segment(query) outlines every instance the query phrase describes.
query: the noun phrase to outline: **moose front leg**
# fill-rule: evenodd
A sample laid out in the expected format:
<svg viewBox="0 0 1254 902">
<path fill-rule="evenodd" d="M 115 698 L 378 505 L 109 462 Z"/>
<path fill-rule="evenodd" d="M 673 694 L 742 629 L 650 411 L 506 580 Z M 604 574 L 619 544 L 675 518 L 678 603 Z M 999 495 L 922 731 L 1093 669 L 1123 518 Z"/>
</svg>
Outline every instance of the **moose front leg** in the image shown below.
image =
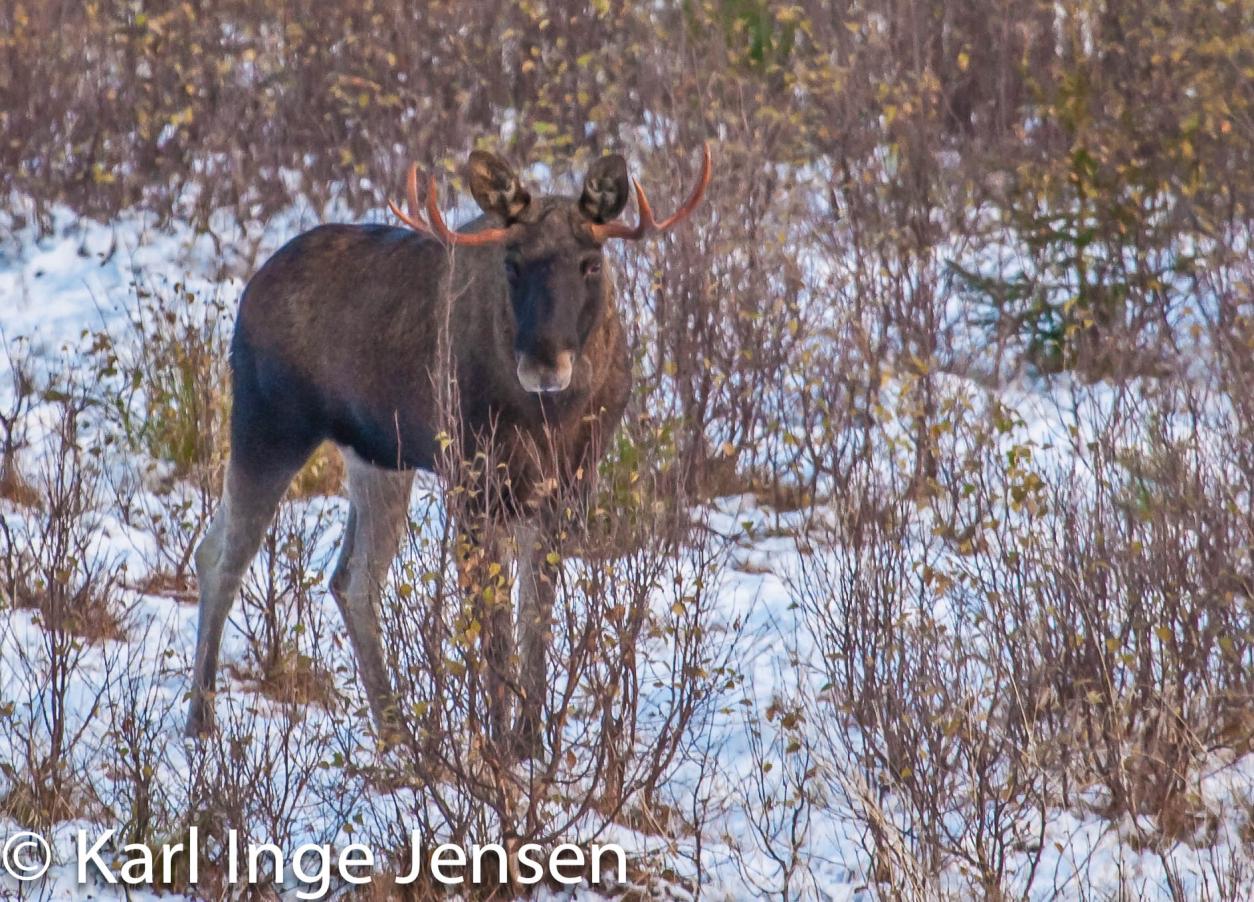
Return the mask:
<svg viewBox="0 0 1254 902">
<path fill-rule="evenodd" d="M 516 531 L 519 594 L 518 605 L 518 627 L 520 668 L 519 683 L 521 702 L 516 729 L 517 740 L 521 753 L 531 758 L 540 752 L 543 729 L 544 704 L 548 682 L 548 656 L 551 643 L 552 612 L 556 593 L 557 569 L 551 558 L 552 546 L 544 537 L 549 533 L 531 522 L 519 526 Z"/>
<path fill-rule="evenodd" d="M 517 692 L 517 662 L 513 634 L 510 575 L 513 555 L 509 542 L 481 535 L 473 537 L 462 536 L 458 557 L 459 581 L 464 600 L 464 631 L 476 635 L 479 651 L 477 671 L 488 734 L 496 743 L 503 743 L 508 737 L 514 699 Z"/>
</svg>

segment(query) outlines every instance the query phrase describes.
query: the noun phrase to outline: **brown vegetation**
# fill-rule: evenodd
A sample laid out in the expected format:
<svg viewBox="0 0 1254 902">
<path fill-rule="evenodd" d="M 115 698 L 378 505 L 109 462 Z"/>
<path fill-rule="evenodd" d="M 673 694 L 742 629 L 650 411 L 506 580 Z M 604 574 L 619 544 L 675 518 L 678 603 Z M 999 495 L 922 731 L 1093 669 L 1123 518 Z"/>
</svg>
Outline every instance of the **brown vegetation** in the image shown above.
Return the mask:
<svg viewBox="0 0 1254 902">
<path fill-rule="evenodd" d="M 382 219 L 384 198 L 398 193 L 412 157 L 449 176 L 475 145 L 549 167 L 559 186 L 604 150 L 624 151 L 662 210 L 679 200 L 695 149 L 708 139 L 720 164 L 704 206 L 688 226 L 649 246 L 617 251 L 639 389 L 588 508 L 569 511 L 569 531 L 591 553 L 567 564 L 558 603 L 552 739 L 561 751 L 539 761 L 523 783 L 502 769 L 491 742 L 457 731 L 476 721 L 474 614 L 450 584 L 456 536 L 415 529 L 384 612 L 403 697 L 412 701 L 412 767 L 373 761 L 352 733 L 293 712 L 253 736 L 257 724 L 234 708 L 222 738 L 194 765 L 198 816 L 283 841 L 294 832 L 298 795 L 270 786 L 269 775 L 312 787 L 319 768 L 338 768 L 350 795 L 382 786 L 445 787 L 364 825 L 350 802 L 318 799 L 357 828 L 392 837 L 404 824 L 460 836 L 555 836 L 589 813 L 677 840 L 705 843 L 734 808 L 750 827 L 731 840 L 750 890 L 791 897 L 807 888 L 820 824 L 852 817 L 865 840 L 868 879 L 885 898 L 1008 897 L 1021 894 L 1048 850 L 1042 820 L 1051 811 L 1098 811 L 1112 823 L 1131 825 L 1137 847 L 1209 846 L 1217 813 L 1201 791 L 1213 761 L 1249 753 L 1254 708 L 1254 6 L 1248 0 L 469 2 L 0 2 L 0 196 L 21 200 L 8 216 L 52 230 L 54 205 L 109 220 L 136 208 L 192 224 L 220 248 L 221 270 L 242 276 L 257 261 L 256 235 L 245 231 L 295 204 Z M 81 593 L 125 634 L 115 573 L 78 552 L 84 520 L 67 505 L 111 505 L 155 541 L 151 568 L 186 586 L 191 549 L 206 524 L 224 454 L 225 330 L 236 301 L 189 297 L 187 291 L 137 291 L 131 331 L 97 338 L 101 394 L 93 408 L 128 455 L 163 467 L 156 492 L 99 481 L 98 461 L 65 435 L 44 472 L 22 455 L 29 402 L 1 418 L 0 490 L 7 543 L 0 595 L 44 612 L 50 656 L 71 671 L 82 652 L 73 620 L 56 618 Z M 789 649 L 794 665 L 770 700 L 755 699 L 736 649 L 752 610 L 725 618 L 714 588 L 731 568 L 720 542 L 693 522 L 692 505 L 750 489 L 779 516 L 798 509 L 805 570 L 786 576 L 800 627 L 772 640 Z M 318 537 L 339 525 L 321 506 L 313 521 L 279 520 L 246 597 L 247 669 L 288 700 L 316 696 L 323 712 L 356 713 L 316 668 L 303 669 L 311 647 L 331 658 L 339 626 L 320 622 Z M 77 725 L 8 718 L 2 728 L 28 752 L 13 772 L 38 775 L 45 800 L 91 797 L 73 754 Z M 117 812 L 139 835 L 172 835 L 187 825 L 126 743 L 119 767 L 145 810 Z M 758 775 L 720 794 L 711 724 L 733 722 L 743 733 Z M 30 658 L 31 698 L 58 712 L 66 673 Z M 17 505 L 67 552 L 19 551 Z M 334 493 L 340 481 L 332 455 L 303 475 L 300 495 Z M 1250 885 L 1250 862 L 1236 858 L 1211 864 L 1235 899 Z M 642 713 L 642 669 L 685 677 Z M 39 401 L 82 412 L 85 390 L 41 384 Z M 438 524 L 462 499 L 416 500 L 415 521 Z M 317 671 L 318 691 L 293 691 L 293 676 Z M 166 714 L 150 699 L 135 708 L 158 724 Z M 1187 896 L 1169 869 L 1163 895 Z"/>
</svg>

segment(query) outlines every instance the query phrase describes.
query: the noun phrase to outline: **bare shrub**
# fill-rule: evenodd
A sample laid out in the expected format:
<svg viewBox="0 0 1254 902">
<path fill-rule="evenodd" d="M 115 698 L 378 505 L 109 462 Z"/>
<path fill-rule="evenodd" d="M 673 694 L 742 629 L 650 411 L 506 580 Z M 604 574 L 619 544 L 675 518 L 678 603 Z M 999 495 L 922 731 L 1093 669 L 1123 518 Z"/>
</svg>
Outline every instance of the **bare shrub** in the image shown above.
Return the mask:
<svg viewBox="0 0 1254 902">
<path fill-rule="evenodd" d="M 744 825 L 733 852 L 759 892 L 807 892 L 826 827 L 851 821 L 868 847 L 853 867 L 880 897 L 1006 896 L 1089 891 L 1083 870 L 1054 886 L 1036 869 L 1052 852 L 1046 822 L 1062 812 L 1118 827 L 1121 851 L 1159 855 L 1162 886 L 1127 876 L 1113 892 L 1191 895 L 1176 851 L 1192 849 L 1219 896 L 1247 897 L 1251 869 L 1236 843 L 1207 845 L 1229 826 L 1207 786 L 1215 766 L 1249 752 L 1254 385 L 1250 242 L 1253 29 L 1248 5 L 1159 0 L 845 5 L 738 0 L 672 5 L 596 2 L 577 13 L 554 4 L 231 3 L 9 4 L 0 9 L 0 181 L 6 228 L 46 234 L 71 213 L 106 218 L 139 210 L 211 235 L 220 270 L 258 254 L 260 225 L 284 215 L 376 217 L 409 158 L 449 174 L 470 145 L 503 150 L 548 183 L 565 184 L 603 149 L 625 150 L 660 207 L 686 180 L 698 143 L 712 139 L 718 172 L 699 220 L 620 260 L 639 393 L 589 495 L 561 502 L 543 575 L 557 587 L 544 752 L 524 764 L 490 728 L 492 634 L 503 635 L 516 586 L 505 554 L 487 554 L 465 569 L 467 489 L 427 489 L 384 611 L 410 738 L 389 752 L 359 719 L 326 728 L 356 687 L 333 621 L 321 621 L 321 500 L 281 519 L 243 608 L 246 693 L 230 693 L 231 737 L 195 765 L 218 820 L 290 840 L 301 796 L 399 848 L 412 826 L 449 838 L 582 835 L 615 821 L 667 840 L 656 870 L 685 855 L 700 879 L 725 823 Z M 74 558 L 68 587 L 50 562 L 104 509 L 156 538 L 143 589 L 192 598 L 186 565 L 215 494 L 224 444 L 224 331 L 231 304 L 143 286 L 128 329 L 97 340 L 99 416 L 119 428 L 99 441 L 112 499 L 52 486 L 39 465 L 91 471 L 91 441 L 39 443 L 49 409 L 18 365 L 12 404 L 0 416 L 6 601 L 29 605 L 7 621 L 31 697 L 13 701 L 16 757 L 5 780 L 43 785 L 52 734 L 37 714 L 64 704 L 43 648 L 78 661 L 74 618 L 44 614 L 40 596 L 119 613 L 107 565 Z M 690 514 L 693 500 L 745 492 L 810 516 L 799 536 L 780 526 L 771 552 L 798 565 L 766 621 L 796 691 L 757 696 L 737 664 L 743 611 L 724 611 L 716 588 L 733 577 L 717 543 Z M 111 764 L 150 809 L 123 815 L 149 837 L 181 826 L 142 779 L 151 759 L 121 752 Z M 336 492 L 336 457 L 323 454 L 297 482 L 304 498 Z M 153 740 L 145 718 L 109 721 L 120 747 Z M 315 765 L 349 781 L 347 800 L 305 778 Z M 732 787 L 720 756 L 735 754 L 755 772 Z M 20 546 L 46 522 L 52 537 L 44 560 Z M 356 804 L 365 788 L 392 792 L 383 811 Z M 91 795 L 64 775 L 67 798 Z M 251 689 L 294 702 L 272 707 Z"/>
<path fill-rule="evenodd" d="M 8 409 L 0 415 L 0 427 L 3 431 L 3 443 L 0 447 L 0 498 L 24 506 L 36 506 L 39 502 L 38 494 L 22 475 L 19 469 L 17 459 L 19 450 L 26 446 L 28 427 L 27 416 L 34 400 L 34 378 L 31 372 L 31 360 L 15 346 L 7 353 L 12 379 L 12 395 L 8 402 Z"/>
<path fill-rule="evenodd" d="M 228 670 L 235 675 L 255 680 L 255 686 L 265 696 L 291 706 L 303 707 L 312 703 L 331 708 L 337 699 L 337 687 L 327 659 L 317 651 L 339 634 L 341 624 L 325 620 L 320 602 L 325 599 L 324 572 L 327 561 L 324 540 L 335 519 L 336 509 L 318 508 L 308 512 L 286 504 L 281 509 L 261 548 L 257 563 L 241 587 L 242 629 L 247 646 L 247 659 Z"/>
<path fill-rule="evenodd" d="M 190 565 L 195 543 L 208 522 L 208 507 L 220 485 L 227 447 L 228 396 L 226 306 L 220 296 L 201 297 L 184 284 L 152 287 L 136 282 L 125 326 L 93 334 L 90 355 L 96 381 L 95 398 L 103 413 L 103 439 L 125 451 L 125 467 L 110 473 L 111 500 L 125 520 L 151 534 L 154 544 L 145 586 L 191 598 Z"/>
<path fill-rule="evenodd" d="M 423 834 L 486 841 L 551 843 L 571 836 L 594 837 L 613 821 L 629 820 L 645 828 L 680 749 L 688 742 L 689 728 L 709 701 L 725 653 L 709 634 L 713 563 L 704 542 L 694 542 L 673 503 L 683 472 L 665 458 L 674 448 L 629 430 L 622 446 L 632 452 L 605 465 L 620 487 L 630 483 L 633 503 L 604 506 L 614 487 L 599 490 L 597 472 L 583 474 L 589 486 L 545 500 L 552 531 L 505 533 L 493 518 L 483 516 L 485 498 L 503 490 L 501 471 L 483 457 L 445 463 L 460 479 L 420 485 L 416 520 L 383 605 L 383 625 L 407 730 L 401 740 L 401 760 L 387 761 L 375 779 L 411 788 L 412 801 L 396 810 L 397 823 L 378 827 L 396 844 L 407 839 L 406 823 Z M 547 580 L 555 592 L 549 646 L 542 661 L 520 660 L 513 642 L 516 581 Z M 520 746 L 522 717 L 530 703 L 543 711 L 537 743 Z M 530 700 L 522 690 L 528 666 L 546 668 L 543 699 Z M 520 542 L 539 542 L 539 571 L 511 568 L 512 560 L 530 557 Z M 621 526 L 639 540 L 606 542 Z M 465 530 L 473 530 L 477 556 L 468 551 Z"/>
<path fill-rule="evenodd" d="M 145 634 L 131 637 L 136 641 L 126 656 L 112 660 L 101 706 L 102 735 L 93 740 L 108 782 L 110 814 L 118 824 L 122 842 L 146 844 L 154 848 L 180 839 L 186 816 L 183 809 L 186 787 L 168 779 L 175 770 L 170 745 L 179 743 L 166 726 L 181 713 L 181 697 L 167 694 L 148 680 L 143 659 L 168 638 L 151 623 Z"/>
<path fill-rule="evenodd" d="M 365 789 L 330 751 L 335 737 L 334 727 L 326 719 L 305 717 L 295 708 L 285 707 L 277 717 L 267 716 L 247 705 L 231 705 L 227 711 L 220 701 L 219 732 L 211 741 L 196 747 L 189 755 L 188 817 L 207 840 L 201 878 L 208 887 L 227 888 L 225 836 L 236 829 L 239 846 L 264 843 L 276 845 L 284 862 L 300 842 L 332 843 L 342 828 L 305 807 L 326 775 L 334 773 L 337 804 L 351 807 Z M 292 884 L 293 876 L 289 868 L 277 882 L 272 856 L 262 854 L 257 870 L 261 883 L 280 887 Z"/>
<path fill-rule="evenodd" d="M 42 391 L 50 428 L 32 478 L 40 502 L 35 509 L 0 514 L 0 597 L 11 625 L 5 641 L 3 719 L 7 747 L 18 758 L 4 762 L 4 810 L 21 823 L 48 826 L 96 804 L 91 785 L 80 773 L 80 742 L 93 721 L 103 692 L 84 667 L 92 643 L 126 638 L 125 613 L 117 592 L 121 572 L 117 555 L 98 542 L 101 471 L 98 446 L 93 445 L 93 404 L 82 386 L 70 380 Z"/>
</svg>

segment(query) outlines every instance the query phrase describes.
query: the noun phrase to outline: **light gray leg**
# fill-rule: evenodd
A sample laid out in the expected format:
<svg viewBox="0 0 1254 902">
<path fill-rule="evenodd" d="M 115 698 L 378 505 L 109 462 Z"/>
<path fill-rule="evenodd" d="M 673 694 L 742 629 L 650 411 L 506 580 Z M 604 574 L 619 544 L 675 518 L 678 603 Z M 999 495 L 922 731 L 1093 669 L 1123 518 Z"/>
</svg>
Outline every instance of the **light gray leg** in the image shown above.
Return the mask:
<svg viewBox="0 0 1254 902">
<path fill-rule="evenodd" d="M 199 593 L 199 620 L 191 696 L 185 732 L 189 737 L 197 737 L 213 729 L 212 695 L 216 685 L 216 673 L 222 632 L 246 570 L 257 553 L 275 511 L 296 470 L 282 469 L 269 474 L 250 473 L 231 460 L 228 465 L 223 496 L 209 528 L 195 553 Z"/>
<path fill-rule="evenodd" d="M 530 754 L 538 753 L 541 733 L 541 720 L 547 682 L 547 656 L 551 642 L 551 621 L 556 589 L 556 571 L 546 560 L 550 549 L 538 527 L 532 523 L 519 525 L 516 531 L 519 594 L 518 603 L 518 636 L 522 701 L 517 731 L 520 744 Z"/>
<path fill-rule="evenodd" d="M 385 732 L 392 731 L 396 721 L 395 703 L 381 641 L 378 617 L 381 590 L 408 524 L 408 509 L 413 473 L 372 467 L 347 449 L 344 453 L 347 467 L 350 507 L 345 538 L 331 581 L 331 591 L 341 610 L 355 655 L 359 672 L 378 728 Z"/>
</svg>

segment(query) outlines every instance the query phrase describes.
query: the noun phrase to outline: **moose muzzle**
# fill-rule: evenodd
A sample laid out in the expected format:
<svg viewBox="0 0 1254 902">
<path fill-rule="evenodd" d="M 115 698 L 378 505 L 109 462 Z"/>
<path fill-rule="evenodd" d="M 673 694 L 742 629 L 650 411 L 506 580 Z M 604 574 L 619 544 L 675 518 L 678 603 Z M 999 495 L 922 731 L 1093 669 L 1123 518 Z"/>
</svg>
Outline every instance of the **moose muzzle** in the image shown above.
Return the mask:
<svg viewBox="0 0 1254 902">
<path fill-rule="evenodd" d="M 517 376 L 519 382 L 526 391 L 536 393 L 553 393 L 563 391 L 569 386 L 573 372 L 575 354 L 570 351 L 564 351 L 557 354 L 553 366 L 543 364 L 530 355 L 521 353 L 518 357 Z"/>
</svg>

